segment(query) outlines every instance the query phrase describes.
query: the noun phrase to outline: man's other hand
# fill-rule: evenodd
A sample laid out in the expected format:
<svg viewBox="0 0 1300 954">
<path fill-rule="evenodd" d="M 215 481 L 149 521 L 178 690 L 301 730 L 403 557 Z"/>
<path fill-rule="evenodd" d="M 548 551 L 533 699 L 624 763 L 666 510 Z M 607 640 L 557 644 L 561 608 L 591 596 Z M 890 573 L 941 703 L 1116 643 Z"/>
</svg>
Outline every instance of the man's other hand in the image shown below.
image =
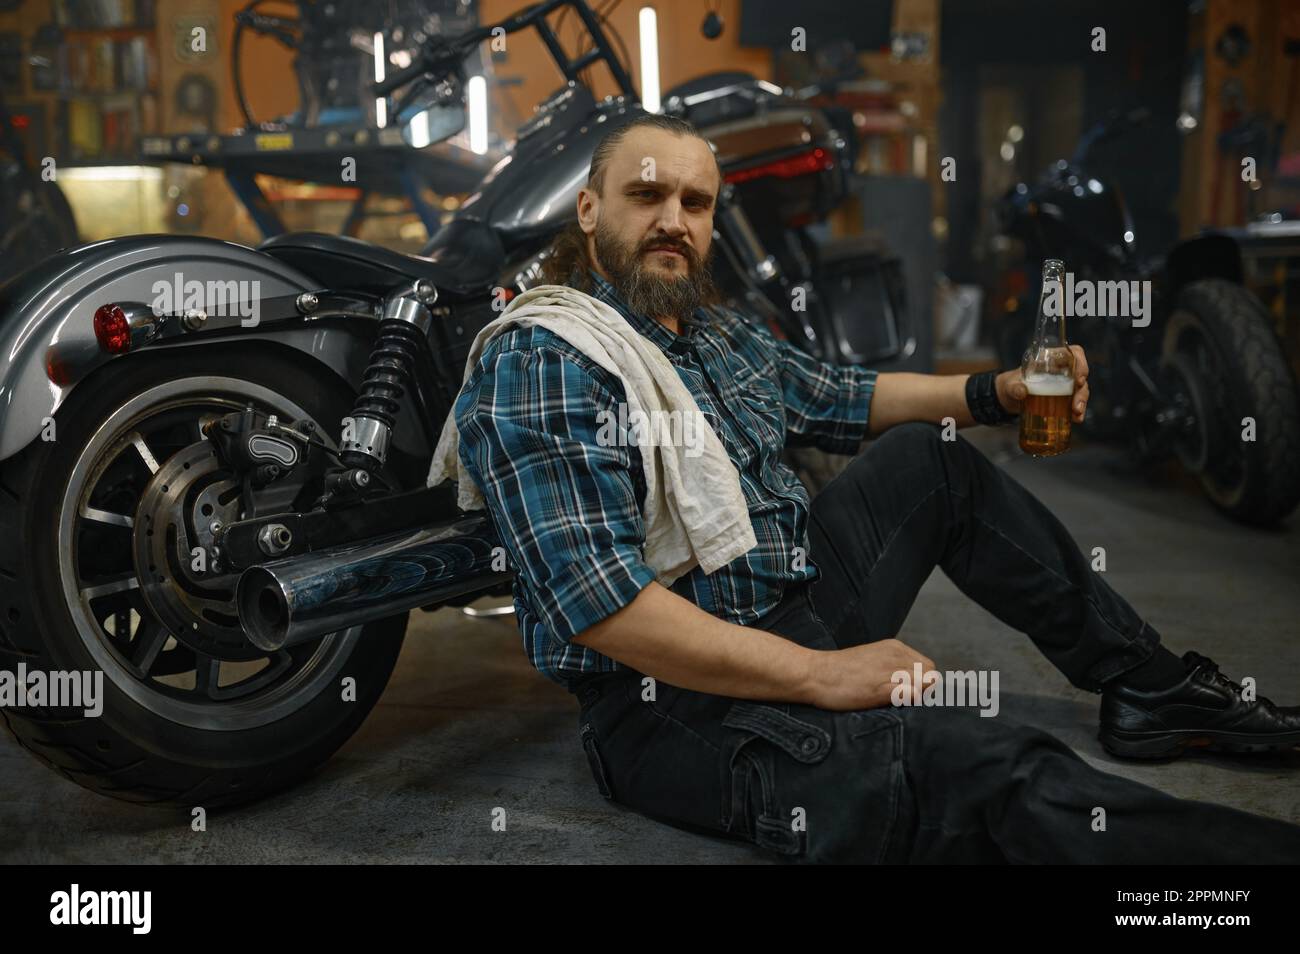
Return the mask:
<svg viewBox="0 0 1300 954">
<path fill-rule="evenodd" d="M 901 685 L 901 692 L 910 693 L 912 704 L 920 704 L 922 689 L 934 679 L 923 675 L 935 669 L 934 661 L 896 639 L 887 639 L 839 650 L 817 652 L 813 666 L 813 705 L 828 710 L 845 711 L 878 707 L 890 704 L 895 690 Z M 911 684 L 916 663 L 921 665 L 924 685 Z M 896 681 L 893 676 L 900 672 L 906 673 L 907 683 Z"/>
</svg>

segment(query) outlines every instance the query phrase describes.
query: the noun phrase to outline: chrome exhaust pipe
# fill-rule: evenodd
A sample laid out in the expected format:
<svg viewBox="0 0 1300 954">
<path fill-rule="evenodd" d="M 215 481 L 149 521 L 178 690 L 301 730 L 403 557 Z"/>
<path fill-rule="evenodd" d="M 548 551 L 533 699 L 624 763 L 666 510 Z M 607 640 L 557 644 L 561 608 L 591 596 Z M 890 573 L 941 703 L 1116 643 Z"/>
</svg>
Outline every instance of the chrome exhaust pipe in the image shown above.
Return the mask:
<svg viewBox="0 0 1300 954">
<path fill-rule="evenodd" d="M 251 642 L 263 651 L 272 652 L 328 634 L 485 588 L 509 576 L 501 570 L 492 570 L 494 533 L 485 515 L 463 518 L 414 531 L 407 531 L 363 543 L 337 547 L 246 568 L 238 580 L 236 599 L 240 621 Z"/>
</svg>

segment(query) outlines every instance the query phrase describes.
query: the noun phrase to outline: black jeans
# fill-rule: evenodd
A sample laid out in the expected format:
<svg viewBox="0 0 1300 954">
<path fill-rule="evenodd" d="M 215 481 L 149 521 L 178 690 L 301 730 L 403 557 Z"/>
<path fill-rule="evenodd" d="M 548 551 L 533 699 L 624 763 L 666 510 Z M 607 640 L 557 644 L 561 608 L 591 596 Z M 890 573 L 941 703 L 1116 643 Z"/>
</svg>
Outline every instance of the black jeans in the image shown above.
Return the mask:
<svg viewBox="0 0 1300 954">
<path fill-rule="evenodd" d="M 624 670 L 581 677 L 571 686 L 580 701 L 579 733 L 598 787 L 605 797 L 674 826 L 747 841 L 792 860 L 819 862 L 1293 862 L 1300 858 L 1300 827 L 1212 804 L 1176 799 L 1147 786 L 1093 769 L 1054 736 L 964 707 L 894 707 L 835 713 L 807 705 L 746 701 L 682 689 Z M 1150 656 L 1160 637 L 1104 582 L 1049 510 L 964 440 L 942 441 L 935 426 L 914 424 L 893 428 L 874 442 L 813 501 L 809 555 L 823 574 L 812 586 L 795 587 L 756 626 L 814 648 L 833 649 L 896 635 L 930 570 L 939 565 L 965 594 L 1031 639 L 1074 685 L 1093 691 Z"/>
</svg>

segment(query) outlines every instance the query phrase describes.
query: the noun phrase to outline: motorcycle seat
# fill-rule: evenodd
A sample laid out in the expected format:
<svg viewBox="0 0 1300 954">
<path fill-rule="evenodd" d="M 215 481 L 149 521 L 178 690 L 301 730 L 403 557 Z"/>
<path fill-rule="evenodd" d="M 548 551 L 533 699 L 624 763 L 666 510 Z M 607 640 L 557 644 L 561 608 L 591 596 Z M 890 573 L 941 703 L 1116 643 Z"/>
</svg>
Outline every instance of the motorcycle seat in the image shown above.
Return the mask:
<svg viewBox="0 0 1300 954">
<path fill-rule="evenodd" d="M 500 238 L 491 226 L 472 220 L 460 220 L 463 224 L 454 221 L 439 231 L 437 238 L 450 232 L 439 244 L 422 255 L 406 254 L 346 236 L 307 231 L 284 233 L 264 241 L 258 248 L 304 273 L 323 288 L 355 290 L 382 294 L 410 279 L 431 281 L 439 291 L 456 297 L 483 292 L 495 282 L 505 254 Z"/>
</svg>

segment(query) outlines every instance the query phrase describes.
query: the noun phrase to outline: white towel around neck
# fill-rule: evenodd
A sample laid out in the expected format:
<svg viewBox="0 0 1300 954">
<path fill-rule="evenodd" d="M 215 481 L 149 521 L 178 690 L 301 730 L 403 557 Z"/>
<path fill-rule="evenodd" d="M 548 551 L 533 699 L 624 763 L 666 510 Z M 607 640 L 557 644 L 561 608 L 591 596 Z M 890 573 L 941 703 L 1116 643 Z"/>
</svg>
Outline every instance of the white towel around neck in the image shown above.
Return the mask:
<svg viewBox="0 0 1300 954">
<path fill-rule="evenodd" d="M 646 486 L 644 559 L 666 587 L 698 565 L 708 575 L 757 545 L 736 467 L 666 355 L 611 306 L 574 288 L 542 284 L 519 295 L 473 339 L 462 383 L 468 380 L 489 340 L 516 325 L 537 325 L 551 331 L 621 380 L 627 399 L 628 419 L 673 421 L 662 412 L 679 412 L 678 421 L 694 421 L 695 436 L 703 447 L 697 455 L 688 454 L 685 446 L 651 437 L 640 444 Z M 460 460 L 458 429 L 453 414 L 449 414 L 432 460 L 428 481 L 430 488 L 449 478 L 458 481 L 458 504 L 464 511 L 484 508 L 484 498 Z M 629 432 L 624 439 L 634 442 L 636 433 Z"/>
</svg>

